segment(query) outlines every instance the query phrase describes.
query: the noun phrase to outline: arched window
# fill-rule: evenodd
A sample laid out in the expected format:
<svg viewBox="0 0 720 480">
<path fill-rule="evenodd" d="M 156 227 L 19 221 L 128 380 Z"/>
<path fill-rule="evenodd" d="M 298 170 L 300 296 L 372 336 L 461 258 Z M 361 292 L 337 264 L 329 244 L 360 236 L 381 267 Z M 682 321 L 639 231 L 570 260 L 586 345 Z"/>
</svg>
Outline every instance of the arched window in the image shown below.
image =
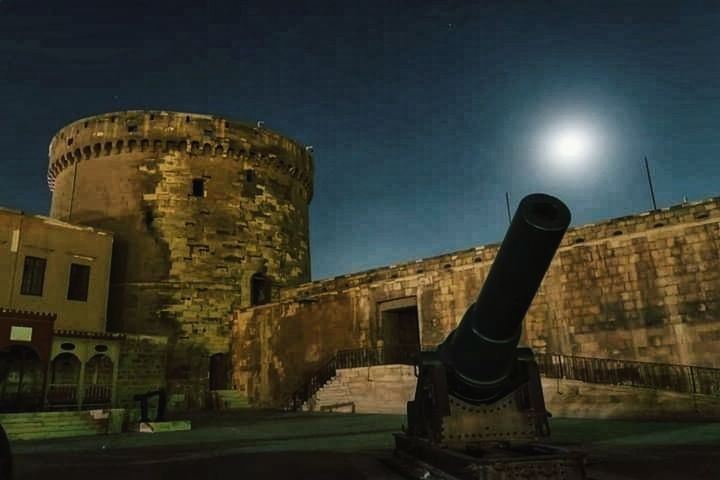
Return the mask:
<svg viewBox="0 0 720 480">
<path fill-rule="evenodd" d="M 96 354 L 87 362 L 85 367 L 84 390 L 83 405 L 93 404 L 98 405 L 109 404 L 111 400 L 112 392 L 113 373 L 114 365 L 110 358 L 102 354 Z"/>
<path fill-rule="evenodd" d="M 51 365 L 51 374 L 47 397 L 48 401 L 51 405 L 73 405 L 77 403 L 77 390 L 80 377 L 81 363 L 77 356 L 72 353 L 65 352 L 56 356 Z"/>
<path fill-rule="evenodd" d="M 262 305 L 270 302 L 271 292 L 271 282 L 266 276 L 260 273 L 256 273 L 251 278 L 251 305 Z"/>
</svg>

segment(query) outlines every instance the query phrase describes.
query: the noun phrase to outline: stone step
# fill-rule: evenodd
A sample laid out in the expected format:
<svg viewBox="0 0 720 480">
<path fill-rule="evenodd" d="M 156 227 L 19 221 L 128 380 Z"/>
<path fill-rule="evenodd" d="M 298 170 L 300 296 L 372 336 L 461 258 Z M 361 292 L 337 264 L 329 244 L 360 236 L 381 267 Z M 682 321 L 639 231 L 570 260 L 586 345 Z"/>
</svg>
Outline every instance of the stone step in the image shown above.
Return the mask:
<svg viewBox="0 0 720 480">
<path fill-rule="evenodd" d="M 181 431 L 187 431 L 191 430 L 191 421 L 187 420 L 175 420 L 177 421 L 155 422 L 139 423 L 131 426 L 130 430 L 134 432 L 147 433 L 159 433 Z"/>
<path fill-rule="evenodd" d="M 74 437 L 96 435 L 99 433 L 95 430 L 87 429 L 64 429 L 66 430 L 61 430 L 26 432 L 19 432 L 15 433 L 11 432 L 7 432 L 8 437 L 11 441 L 18 440 L 24 440 L 47 439 L 53 438 Z"/>
<path fill-rule="evenodd" d="M 0 415 L 0 421 L 1 423 L 16 421 L 30 421 L 38 419 L 56 419 L 77 417 L 82 414 L 89 415 L 86 411 L 64 411 L 62 412 L 46 412 L 28 413 L 6 414 Z"/>
<path fill-rule="evenodd" d="M 94 421 L 92 418 L 68 417 L 70 418 L 58 419 L 32 419 L 28 420 L 20 419 L 15 419 L 8 421 L 0 421 L 3 426 L 15 425 L 38 424 L 56 424 L 61 425 L 71 423 L 77 423 L 79 422 L 84 423 Z"/>
<path fill-rule="evenodd" d="M 327 387 L 321 389 L 316 392 L 316 394 L 326 392 L 339 392 L 337 391 L 345 392 L 349 392 L 350 388 L 346 385 L 335 385 Z"/>
<path fill-rule="evenodd" d="M 351 398 L 353 396 L 349 394 L 328 394 L 326 395 L 314 397 L 316 402 L 339 401 Z"/>
<path fill-rule="evenodd" d="M 96 430 L 106 427 L 103 425 L 94 425 L 86 423 L 53 424 L 49 424 L 31 423 L 32 424 L 20 425 L 2 425 L 6 432 L 21 432 L 44 431 L 49 431 L 67 429 L 92 429 Z"/>
</svg>

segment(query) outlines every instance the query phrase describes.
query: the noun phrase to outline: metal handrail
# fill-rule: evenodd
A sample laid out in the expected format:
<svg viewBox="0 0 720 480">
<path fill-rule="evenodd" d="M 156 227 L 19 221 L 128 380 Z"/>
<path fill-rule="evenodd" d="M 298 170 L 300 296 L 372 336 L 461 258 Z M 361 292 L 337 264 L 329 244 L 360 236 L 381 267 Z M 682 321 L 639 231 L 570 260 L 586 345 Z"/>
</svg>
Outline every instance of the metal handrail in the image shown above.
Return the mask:
<svg viewBox="0 0 720 480">
<path fill-rule="evenodd" d="M 50 384 L 48 387 L 47 398 L 49 403 L 54 405 L 61 404 L 77 404 L 77 394 L 78 384 Z"/>
<path fill-rule="evenodd" d="M 541 375 L 551 378 L 578 380 L 590 383 L 620 385 L 657 389 L 683 393 L 700 394 L 720 396 L 720 369 L 716 368 L 676 364 L 657 363 L 615 359 L 574 356 L 554 353 L 534 353 Z"/>
<path fill-rule="evenodd" d="M 536 353 L 535 357 L 541 375 L 550 378 L 562 378 L 600 384 L 624 385 L 685 393 L 700 394 L 720 396 L 720 369 L 715 368 L 676 364 L 668 364 L 616 359 L 574 356 L 555 353 Z M 378 365 L 397 364 L 415 365 L 418 361 L 420 352 L 434 349 L 426 346 L 401 345 L 372 348 L 363 348 L 337 351 L 323 366 L 312 374 L 291 396 L 289 401 L 291 409 L 297 410 L 338 373 L 337 369 L 365 367 Z"/>
<path fill-rule="evenodd" d="M 89 384 L 84 386 L 83 405 L 107 404 L 111 402 L 113 384 Z"/>
</svg>

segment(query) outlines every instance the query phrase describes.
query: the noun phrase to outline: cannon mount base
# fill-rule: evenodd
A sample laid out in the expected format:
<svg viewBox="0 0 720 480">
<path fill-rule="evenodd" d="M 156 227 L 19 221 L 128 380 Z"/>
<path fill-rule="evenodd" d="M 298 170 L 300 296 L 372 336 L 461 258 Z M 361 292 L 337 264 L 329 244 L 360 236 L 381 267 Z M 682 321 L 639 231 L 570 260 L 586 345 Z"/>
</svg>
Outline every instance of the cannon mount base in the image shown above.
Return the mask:
<svg viewBox="0 0 720 480">
<path fill-rule="evenodd" d="M 425 439 L 401 434 L 395 434 L 396 447 L 393 458 L 390 462 L 392 467 L 410 478 L 428 480 L 519 480 L 523 479 L 532 480 L 540 479 L 585 480 L 585 455 L 581 453 L 541 444 L 530 444 L 514 447 L 500 447 L 479 449 L 472 452 L 463 452 L 436 446 Z"/>
</svg>

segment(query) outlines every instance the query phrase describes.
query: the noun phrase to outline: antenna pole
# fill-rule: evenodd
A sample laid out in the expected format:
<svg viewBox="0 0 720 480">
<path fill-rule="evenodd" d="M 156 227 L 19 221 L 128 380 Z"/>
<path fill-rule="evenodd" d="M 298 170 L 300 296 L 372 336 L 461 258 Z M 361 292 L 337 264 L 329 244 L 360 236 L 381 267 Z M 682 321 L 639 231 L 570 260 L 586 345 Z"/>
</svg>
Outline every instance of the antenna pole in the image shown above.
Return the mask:
<svg viewBox="0 0 720 480">
<path fill-rule="evenodd" d="M 507 211 L 508 221 L 510 225 L 511 222 L 511 214 L 509 196 L 509 192 L 505 192 L 506 205 Z"/>
<path fill-rule="evenodd" d="M 645 156 L 644 160 L 647 177 L 649 185 L 652 202 L 653 206 L 653 210 L 657 210 L 656 201 L 654 193 L 653 185 L 649 167 L 647 156 Z"/>
</svg>

